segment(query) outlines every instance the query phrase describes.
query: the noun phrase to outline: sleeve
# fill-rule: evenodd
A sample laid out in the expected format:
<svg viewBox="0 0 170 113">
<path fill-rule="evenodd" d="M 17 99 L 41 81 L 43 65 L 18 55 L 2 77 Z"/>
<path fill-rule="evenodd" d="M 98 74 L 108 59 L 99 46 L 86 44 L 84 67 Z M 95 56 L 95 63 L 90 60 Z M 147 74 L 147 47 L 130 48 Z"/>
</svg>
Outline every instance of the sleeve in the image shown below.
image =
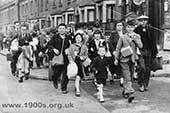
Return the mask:
<svg viewBox="0 0 170 113">
<path fill-rule="evenodd" d="M 109 41 L 113 48 L 113 50 L 117 49 L 113 46 L 115 46 L 114 37 L 115 39 L 115 33 L 113 31 L 109 39 Z"/>
<path fill-rule="evenodd" d="M 54 49 L 54 45 L 55 41 L 54 42 L 55 34 L 51 39 L 47 45 L 47 46 L 49 50 L 53 50 Z"/>
<path fill-rule="evenodd" d="M 73 53 L 74 55 L 73 45 L 69 45 L 71 46 L 68 48 L 68 59 L 69 61 L 73 61 L 74 60 L 73 56 L 74 57 Z"/>
<path fill-rule="evenodd" d="M 96 66 L 97 66 L 98 58 L 95 58 L 92 62 L 91 68 L 94 73 L 98 72 L 97 71 Z"/>
<path fill-rule="evenodd" d="M 84 51 L 83 56 L 85 59 L 88 57 L 88 49 L 86 45 L 83 46 Z"/>
<path fill-rule="evenodd" d="M 29 35 L 29 42 L 33 41 L 33 39 L 30 33 Z"/>
<path fill-rule="evenodd" d="M 138 48 L 142 48 L 143 46 L 141 39 L 141 36 L 137 34 L 135 38 L 134 37 L 134 41 L 136 45 Z"/>
<path fill-rule="evenodd" d="M 115 54 L 115 58 L 118 59 L 119 59 L 121 47 L 122 47 L 123 41 L 122 37 L 120 38 L 119 38 L 116 48 Z"/>
<path fill-rule="evenodd" d="M 113 45 L 109 42 L 107 42 L 109 47 L 109 50 L 111 54 L 113 53 L 114 49 Z"/>
<path fill-rule="evenodd" d="M 135 33 L 140 34 L 139 26 L 135 28 L 137 29 L 134 30 Z"/>
</svg>

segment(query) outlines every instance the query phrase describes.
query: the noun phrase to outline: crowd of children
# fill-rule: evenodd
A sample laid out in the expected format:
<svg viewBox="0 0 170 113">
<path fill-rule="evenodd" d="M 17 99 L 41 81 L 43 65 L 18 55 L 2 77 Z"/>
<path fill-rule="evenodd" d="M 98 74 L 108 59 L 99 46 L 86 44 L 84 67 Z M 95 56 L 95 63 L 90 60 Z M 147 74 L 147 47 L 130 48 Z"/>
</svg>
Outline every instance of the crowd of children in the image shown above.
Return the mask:
<svg viewBox="0 0 170 113">
<path fill-rule="evenodd" d="M 132 85 L 132 81 L 134 74 L 136 65 L 139 64 L 139 60 L 141 58 L 145 45 L 143 41 L 145 37 L 140 34 L 135 33 L 136 23 L 131 20 L 127 22 L 125 26 L 121 21 L 116 24 L 116 31 L 112 32 L 110 36 L 104 36 L 101 30 L 95 30 L 91 27 L 84 30 L 78 30 L 74 33 L 69 31 L 74 31 L 66 28 L 68 27 L 64 24 L 60 24 L 57 29 L 53 29 L 47 32 L 43 31 L 39 32 L 40 31 L 35 31 L 31 33 L 25 33 L 32 37 L 28 41 L 28 35 L 26 36 L 19 35 L 14 38 L 18 38 L 20 50 L 20 52 L 16 51 L 11 46 L 10 51 L 13 52 L 13 59 L 14 59 L 11 63 L 11 69 L 13 76 L 17 75 L 17 65 L 19 61 L 21 53 L 25 54 L 29 54 L 28 50 L 29 50 L 31 46 L 31 56 L 27 57 L 29 55 L 24 55 L 21 59 L 25 59 L 23 64 L 21 60 L 21 74 L 19 82 L 23 82 L 23 76 L 28 80 L 30 71 L 29 67 L 35 67 L 33 62 L 35 58 L 37 68 L 41 68 L 44 64 L 44 62 L 53 62 L 53 58 L 56 57 L 61 58 L 63 62 L 60 64 L 54 64 L 52 67 L 54 73 L 52 77 L 54 87 L 58 89 L 58 82 L 61 78 L 61 89 L 63 94 L 67 94 L 67 85 L 69 81 L 67 74 L 67 67 L 70 62 L 75 62 L 78 68 L 77 74 L 75 78 L 75 95 L 79 97 L 81 95 L 80 86 L 80 82 L 84 77 L 89 75 L 89 73 L 94 73 L 94 83 L 96 87 L 97 91 L 97 97 L 100 102 L 104 102 L 103 92 L 103 88 L 106 84 L 107 77 L 109 72 L 112 76 L 111 82 L 113 82 L 115 77 L 120 77 L 120 84 L 123 88 L 122 94 L 124 98 L 128 99 L 128 102 L 131 103 L 135 97 L 134 94 L 135 91 Z M 146 87 L 140 84 L 140 92 L 141 91 L 147 90 L 148 82 Z M 146 20 L 149 18 L 138 18 Z M 29 61 L 26 65 L 25 60 Z M 27 66 L 27 70 L 23 69 Z M 139 80 L 141 84 L 141 82 L 143 81 Z"/>
</svg>

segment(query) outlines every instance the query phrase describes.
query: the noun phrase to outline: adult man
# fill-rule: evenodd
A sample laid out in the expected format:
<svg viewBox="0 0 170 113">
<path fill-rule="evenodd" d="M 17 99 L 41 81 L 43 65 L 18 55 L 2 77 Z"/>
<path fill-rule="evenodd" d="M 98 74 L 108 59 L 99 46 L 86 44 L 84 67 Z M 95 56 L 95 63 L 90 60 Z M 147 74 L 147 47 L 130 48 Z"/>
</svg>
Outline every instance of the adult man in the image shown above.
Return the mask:
<svg viewBox="0 0 170 113">
<path fill-rule="evenodd" d="M 116 30 L 112 32 L 110 37 L 109 40 L 113 47 L 113 48 L 115 52 L 116 48 L 119 38 L 123 36 L 125 33 L 123 21 L 119 21 L 115 24 Z M 123 77 L 121 75 L 121 69 L 120 65 L 116 66 L 117 65 L 112 65 L 111 64 L 110 69 L 112 73 L 112 78 L 111 82 L 114 82 L 114 75 L 117 74 L 115 75 L 120 77 L 120 86 L 123 86 Z M 112 57 L 112 62 L 114 62 L 114 56 L 112 56 L 113 58 Z"/>
<path fill-rule="evenodd" d="M 17 70 L 16 72 L 17 68 L 16 70 L 17 67 L 16 66 L 18 59 L 18 58 L 21 52 L 22 51 L 18 49 L 18 40 L 21 33 L 20 27 L 21 27 L 19 23 L 18 24 L 17 23 L 15 27 L 16 29 L 15 28 L 16 33 L 12 35 L 11 36 L 10 48 L 9 49 L 12 55 L 13 60 L 12 60 L 10 64 L 11 70 L 12 75 L 16 76 L 17 74 Z"/>
<path fill-rule="evenodd" d="M 32 55 L 32 49 L 30 45 L 31 40 L 32 42 L 32 36 L 28 33 L 27 29 L 28 31 L 28 26 L 26 25 L 22 25 L 21 28 L 21 34 L 19 35 L 18 42 L 19 50 L 21 50 L 21 53 L 18 58 L 17 67 L 19 71 L 19 78 L 20 78 L 18 82 L 23 82 L 23 80 L 24 76 L 26 80 L 29 78 L 30 70 L 29 64 L 31 60 L 32 61 L 33 60 Z"/>
<path fill-rule="evenodd" d="M 89 43 L 93 40 L 93 28 L 92 27 L 88 27 L 86 33 L 87 31 L 87 38 L 86 42 L 85 42 L 88 47 Z"/>
<path fill-rule="evenodd" d="M 58 27 L 58 34 L 55 34 L 50 41 L 48 45 L 49 49 L 52 50 L 53 50 L 53 54 L 57 56 L 62 54 L 63 55 L 63 59 L 64 63 L 63 65 L 54 65 L 53 67 L 54 73 L 53 80 L 53 84 L 55 88 L 58 88 L 58 81 L 62 73 L 61 87 L 62 93 L 65 94 L 67 93 L 67 85 L 69 81 L 69 80 L 66 74 L 67 74 L 67 66 L 69 63 L 67 55 L 67 51 L 70 45 L 69 37 L 66 34 L 66 25 L 62 23 Z"/>
<path fill-rule="evenodd" d="M 138 81 L 140 86 L 140 89 L 139 89 L 141 92 L 146 91 L 148 90 L 149 78 L 150 78 L 151 70 L 151 62 L 152 58 L 156 57 L 156 56 L 158 52 L 157 48 L 156 47 L 156 41 L 154 37 L 153 38 L 151 33 L 153 33 L 151 28 L 147 25 L 149 17 L 145 16 L 141 16 L 137 18 L 139 20 L 140 24 L 135 30 L 136 33 L 140 34 L 142 43 L 143 43 L 143 47 L 144 48 L 140 49 L 141 55 L 139 58 L 139 62 L 138 63 L 140 67 L 141 71 L 140 69 Z"/>
</svg>

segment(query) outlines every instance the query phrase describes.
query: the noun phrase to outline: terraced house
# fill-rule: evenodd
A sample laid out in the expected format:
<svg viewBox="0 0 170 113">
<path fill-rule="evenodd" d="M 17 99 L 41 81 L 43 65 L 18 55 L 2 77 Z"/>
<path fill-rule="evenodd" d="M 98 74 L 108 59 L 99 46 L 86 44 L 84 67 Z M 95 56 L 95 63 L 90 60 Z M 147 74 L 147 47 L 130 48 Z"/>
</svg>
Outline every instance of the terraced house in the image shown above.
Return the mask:
<svg viewBox="0 0 170 113">
<path fill-rule="evenodd" d="M 1 19 L 0 24 L 0 28 L 2 31 L 6 31 L 10 28 L 8 27 L 13 24 L 18 21 L 18 22 L 23 23 L 28 23 L 30 31 L 34 26 L 35 28 L 36 25 L 37 29 L 42 29 L 50 27 L 54 27 L 61 23 L 69 24 L 73 24 L 77 27 L 87 26 L 92 25 L 97 21 L 100 22 L 101 25 L 104 30 L 105 31 L 109 31 L 114 30 L 114 25 L 117 20 L 119 20 L 127 18 L 127 16 L 131 17 L 131 14 L 139 15 L 144 14 L 149 16 L 151 25 L 160 29 L 164 29 L 167 23 L 166 18 L 168 18 L 167 11 L 167 0 L 3 0 L 7 2 L 1 3 L 0 8 L 0 17 Z M 159 31 L 155 31 L 155 37 L 157 37 L 161 42 L 163 35 Z M 132 12 L 134 13 L 129 13 Z M 164 20 L 165 17 L 165 22 Z"/>
</svg>

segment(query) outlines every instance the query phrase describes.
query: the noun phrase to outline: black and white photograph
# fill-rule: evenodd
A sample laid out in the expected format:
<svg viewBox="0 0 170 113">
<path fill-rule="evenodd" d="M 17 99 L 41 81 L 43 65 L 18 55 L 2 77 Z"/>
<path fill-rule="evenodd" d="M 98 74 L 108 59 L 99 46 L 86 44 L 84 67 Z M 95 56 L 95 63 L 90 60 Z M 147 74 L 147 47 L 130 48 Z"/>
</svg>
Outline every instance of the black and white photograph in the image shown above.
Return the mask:
<svg viewBox="0 0 170 113">
<path fill-rule="evenodd" d="M 170 113 L 170 0 L 0 0 L 0 113 Z"/>
</svg>

